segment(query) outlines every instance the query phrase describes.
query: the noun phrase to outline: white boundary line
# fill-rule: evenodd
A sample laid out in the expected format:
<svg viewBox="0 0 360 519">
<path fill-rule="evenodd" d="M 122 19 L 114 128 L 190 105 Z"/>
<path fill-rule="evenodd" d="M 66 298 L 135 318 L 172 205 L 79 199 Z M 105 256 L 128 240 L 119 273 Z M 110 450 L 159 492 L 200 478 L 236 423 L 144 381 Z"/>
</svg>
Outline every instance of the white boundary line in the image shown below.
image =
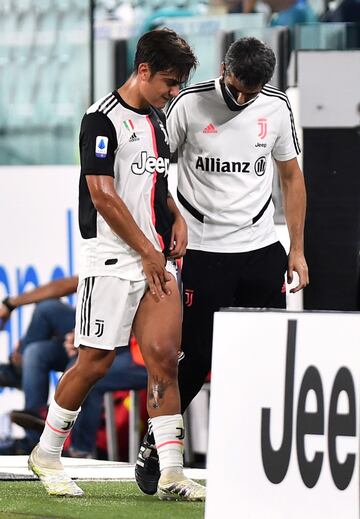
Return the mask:
<svg viewBox="0 0 360 519">
<path fill-rule="evenodd" d="M 87 459 L 69 458 L 62 458 L 62 462 L 69 476 L 75 479 L 88 480 L 134 480 L 134 466 L 127 463 Z M 2 478 L 2 474 L 9 474 L 11 479 L 16 479 L 17 475 L 20 479 L 31 476 L 32 473 L 28 470 L 27 465 L 28 456 L 0 456 L 0 481 Z M 187 477 L 194 479 L 207 480 L 206 469 L 185 468 L 184 471 Z"/>
</svg>

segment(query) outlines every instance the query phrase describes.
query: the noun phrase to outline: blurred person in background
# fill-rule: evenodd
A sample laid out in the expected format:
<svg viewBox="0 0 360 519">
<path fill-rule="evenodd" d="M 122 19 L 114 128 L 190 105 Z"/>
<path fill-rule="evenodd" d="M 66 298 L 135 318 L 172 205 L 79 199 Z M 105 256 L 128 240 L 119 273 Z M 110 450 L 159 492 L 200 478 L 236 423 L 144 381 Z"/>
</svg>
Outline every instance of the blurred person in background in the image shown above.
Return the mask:
<svg viewBox="0 0 360 519">
<path fill-rule="evenodd" d="M 83 118 L 80 133 L 80 148 L 81 166 L 79 198 L 79 222 L 81 235 L 80 262 L 75 334 L 75 346 L 80 348 L 76 363 L 61 378 L 50 406 L 44 430 L 39 442 L 30 455 L 29 468 L 41 479 L 49 495 L 80 496 L 84 493 L 65 472 L 60 460 L 63 445 L 75 422 L 87 393 L 109 369 L 115 357 L 115 349 L 128 344 L 131 328 L 139 344 L 148 374 L 148 393 L 147 408 L 159 451 L 161 476 L 157 488 L 159 498 L 169 500 L 204 501 L 205 487 L 188 479 L 183 472 L 183 445 L 184 431 L 178 387 L 178 355 L 181 339 L 181 304 L 174 260 L 184 255 L 187 241 L 186 224 L 168 191 L 167 179 L 170 157 L 165 118 L 162 111 L 168 101 L 178 94 L 180 84 L 186 82 L 197 61 L 188 44 L 173 31 L 165 29 L 148 32 L 140 38 L 135 55 L 133 72 L 125 84 L 92 105 Z"/>
<path fill-rule="evenodd" d="M 242 13 L 245 14 L 258 12 L 256 10 L 256 6 L 257 0 L 226 0 L 225 6 L 228 14 Z"/>
<path fill-rule="evenodd" d="M 356 23 L 360 23 L 360 0 L 344 0 L 336 4 L 336 7 L 332 8 L 329 7 L 325 14 L 321 18 L 321 22 L 333 22 Z M 360 29 L 358 28 L 357 44 L 360 45 Z M 330 4 L 334 2 L 329 2 Z"/>
<path fill-rule="evenodd" d="M 306 201 L 304 179 L 296 158 L 300 151 L 290 104 L 286 94 L 267 83 L 272 79 L 276 60 L 273 50 L 256 38 L 242 38 L 232 44 L 226 54 L 221 77 L 186 88 L 172 101 L 167 111 L 167 122 L 171 152 L 178 151 L 178 199 L 189 230 L 188 250 L 183 259 L 182 277 L 183 287 L 183 311 L 182 348 L 184 355 L 179 367 L 179 386 L 183 413 L 201 388 L 211 368 L 213 324 L 213 313 L 224 307 L 286 308 L 285 273 L 288 283 L 292 283 L 294 271 L 299 275 L 299 283 L 291 290 L 294 294 L 309 284 L 308 270 L 303 249 L 303 237 Z M 136 466 L 136 479 L 140 489 L 147 494 L 154 494 L 159 473 L 156 444 L 150 428 L 141 445 Z M 273 219 L 274 209 L 272 198 L 273 158 L 277 164 L 283 195 L 286 220 L 290 238 L 290 250 L 288 256 L 278 239 Z"/>
<path fill-rule="evenodd" d="M 51 370 L 60 371 L 64 370 L 69 360 L 63 345 L 65 334 L 74 328 L 75 320 L 75 312 L 71 305 L 57 299 L 76 291 L 77 277 L 73 277 L 54 281 L 17 296 L 7 296 L 0 305 L 0 317 L 3 327 L 14 309 L 30 304 L 37 303 L 25 334 L 16 345 L 10 356 L 9 363 L 0 365 L 0 387 L 13 387 L 24 390 L 26 411 L 37 412 L 41 407 L 46 406 L 49 387 L 49 374 Z M 14 439 L 1 454 L 27 454 L 38 440 L 39 434 L 29 428 L 24 439 Z"/>
<path fill-rule="evenodd" d="M 271 11 L 270 26 L 285 26 L 291 28 L 298 24 L 310 23 L 314 23 L 318 21 L 318 18 L 316 14 L 308 0 L 263 0 L 270 7 Z"/>
<path fill-rule="evenodd" d="M 21 366 L 23 353 L 29 344 L 45 339 L 54 338 L 58 338 L 61 344 L 66 333 L 74 328 L 74 309 L 68 304 L 58 301 L 49 302 L 44 305 L 43 301 L 50 299 L 56 300 L 61 297 L 66 296 L 76 291 L 78 279 L 75 275 L 74 277 L 60 279 L 16 296 L 6 296 L 0 304 L 0 330 L 3 328 L 10 317 L 12 311 L 22 306 L 30 304 L 41 303 L 34 311 L 26 333 L 15 346 L 9 358 L 9 364 L 0 364 L 0 386 L 6 387 L 21 387 L 21 377 L 22 373 Z M 48 308 L 46 317 L 44 317 L 42 310 L 43 306 Z M 61 311 L 61 319 L 58 315 L 58 310 Z M 56 324 L 53 320 L 54 316 L 56 319 Z"/>
<path fill-rule="evenodd" d="M 14 297 L 8 296 L 0 306 L 0 317 L 5 325 L 13 310 L 24 305 L 36 303 L 27 332 L 19 342 L 16 354 L 11 356 L 12 363 L 16 362 L 16 378 L 12 371 L 7 377 L 7 370 L 3 369 L 3 375 L 1 379 L 2 367 L 7 368 L 13 364 L 0 366 L 0 386 L 5 387 L 16 387 L 24 391 L 25 401 L 25 409 L 12 411 L 10 415 L 12 421 L 23 427 L 26 433 L 25 438 L 15 439 L 3 449 L 0 448 L 0 454 L 28 454 L 38 442 L 45 423 L 49 390 L 49 376 L 51 371 L 62 372 L 67 370 L 75 363 L 78 352 L 73 343 L 74 335 L 72 331 L 75 325 L 75 309 L 58 298 L 77 292 L 78 276 L 54 281 Z M 100 423 L 104 393 L 117 390 L 142 389 L 146 387 L 147 377 L 145 368 L 135 362 L 129 347 L 119 348 L 114 361 L 106 376 L 95 385 L 86 398 L 79 417 L 72 432 L 71 443 L 65 454 L 74 457 L 94 457 L 96 448 L 96 434 Z"/>
</svg>

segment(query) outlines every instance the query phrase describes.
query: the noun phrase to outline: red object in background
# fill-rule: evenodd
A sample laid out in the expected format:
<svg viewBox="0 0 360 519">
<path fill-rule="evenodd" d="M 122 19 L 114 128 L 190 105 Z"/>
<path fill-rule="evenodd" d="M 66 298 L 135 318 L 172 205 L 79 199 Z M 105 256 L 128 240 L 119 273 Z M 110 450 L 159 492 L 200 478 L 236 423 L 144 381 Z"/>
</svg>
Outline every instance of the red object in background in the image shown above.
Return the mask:
<svg viewBox="0 0 360 519">
<path fill-rule="evenodd" d="M 128 461 L 129 431 L 129 391 L 116 391 L 114 394 L 114 416 L 117 433 L 119 461 Z M 97 448 L 99 452 L 99 457 L 103 458 L 107 458 L 107 446 L 105 422 L 105 416 L 103 415 L 102 423 L 97 434 Z M 142 433 L 144 433 L 148 416 L 146 406 L 146 390 L 144 389 L 139 391 L 140 416 L 142 427 Z"/>
<path fill-rule="evenodd" d="M 117 433 L 118 445 L 119 461 L 128 461 L 129 429 L 129 408 L 130 400 L 129 391 L 114 391 L 114 416 Z M 100 458 L 107 458 L 107 446 L 105 422 L 105 417 L 103 413 L 102 423 L 97 434 L 97 449 Z M 148 418 L 146 404 L 146 389 L 142 389 L 139 396 L 141 428 L 141 437 L 145 433 L 147 420 Z M 134 363 L 143 366 L 145 366 L 139 346 L 133 334 L 130 340 L 130 350 Z"/>
<path fill-rule="evenodd" d="M 140 349 L 140 348 L 136 340 L 134 335 L 132 335 L 130 341 L 130 349 L 132 357 L 134 363 L 142 366 L 146 366 L 145 365 Z"/>
</svg>

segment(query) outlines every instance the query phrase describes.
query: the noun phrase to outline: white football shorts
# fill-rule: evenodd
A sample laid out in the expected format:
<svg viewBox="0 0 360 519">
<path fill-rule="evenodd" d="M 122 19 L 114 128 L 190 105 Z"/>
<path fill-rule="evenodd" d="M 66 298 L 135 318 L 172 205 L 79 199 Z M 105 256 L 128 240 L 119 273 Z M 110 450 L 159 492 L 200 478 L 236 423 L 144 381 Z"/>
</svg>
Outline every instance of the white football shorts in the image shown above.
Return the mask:
<svg viewBox="0 0 360 519">
<path fill-rule="evenodd" d="M 140 302 L 147 289 L 148 285 L 146 280 L 132 281 L 110 276 L 90 277 L 83 279 L 79 282 L 77 293 L 76 321 L 75 328 L 75 348 L 81 345 L 108 350 L 112 350 L 117 347 L 128 345 L 133 321 Z M 177 274 L 174 262 L 168 260 L 166 268 L 176 279 Z"/>
</svg>

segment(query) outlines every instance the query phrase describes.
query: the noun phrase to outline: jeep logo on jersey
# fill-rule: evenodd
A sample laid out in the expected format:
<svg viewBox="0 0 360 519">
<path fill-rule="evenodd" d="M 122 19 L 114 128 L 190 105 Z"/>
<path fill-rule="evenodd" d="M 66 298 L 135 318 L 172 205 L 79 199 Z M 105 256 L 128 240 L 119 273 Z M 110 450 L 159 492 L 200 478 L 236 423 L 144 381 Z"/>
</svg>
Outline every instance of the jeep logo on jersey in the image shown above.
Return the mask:
<svg viewBox="0 0 360 519">
<path fill-rule="evenodd" d="M 146 172 L 152 174 L 156 171 L 157 173 L 167 175 L 168 170 L 170 162 L 170 159 L 162 157 L 158 157 L 148 156 L 146 151 L 141 151 L 140 161 L 131 165 L 131 170 L 134 174 L 138 175 L 142 175 Z"/>
<path fill-rule="evenodd" d="M 258 136 L 260 139 L 264 139 L 266 137 L 267 133 L 267 119 L 265 118 L 259 118 L 258 121 L 258 129 L 259 131 Z"/>
<path fill-rule="evenodd" d="M 223 161 L 219 158 L 208 157 L 204 158 L 205 157 L 198 156 L 195 167 L 200 170 L 208 172 L 223 173 L 250 173 L 250 162 L 227 161 Z"/>
<path fill-rule="evenodd" d="M 255 163 L 254 166 L 254 170 L 257 176 L 263 176 L 265 172 L 266 168 L 266 157 L 262 156 L 263 157 L 258 158 Z"/>
</svg>

